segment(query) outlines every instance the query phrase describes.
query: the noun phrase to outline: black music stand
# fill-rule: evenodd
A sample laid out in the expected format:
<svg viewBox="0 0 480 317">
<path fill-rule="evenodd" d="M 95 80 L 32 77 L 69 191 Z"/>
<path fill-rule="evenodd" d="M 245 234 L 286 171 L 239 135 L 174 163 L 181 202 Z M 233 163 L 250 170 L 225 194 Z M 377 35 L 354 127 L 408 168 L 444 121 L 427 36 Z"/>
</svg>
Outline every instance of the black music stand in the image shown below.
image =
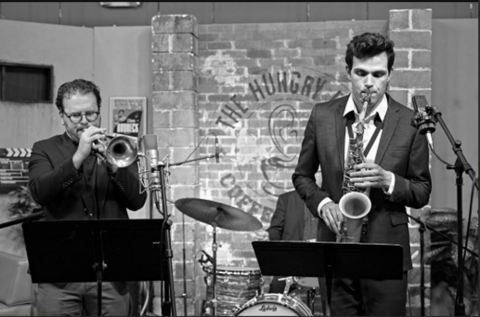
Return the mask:
<svg viewBox="0 0 480 317">
<path fill-rule="evenodd" d="M 162 255 L 163 241 L 161 231 L 163 219 L 137 219 L 133 220 L 78 220 L 27 222 L 22 225 L 29 264 L 29 268 L 33 283 L 97 282 L 98 310 L 98 316 L 101 316 L 102 282 L 158 280 L 165 280 Z"/>
<path fill-rule="evenodd" d="M 318 277 L 325 277 L 327 290 L 327 303 L 331 304 L 331 289 L 333 278 L 357 278 L 380 279 L 393 279 L 398 280 L 403 278 L 403 249 L 401 245 L 388 244 L 317 242 L 280 241 L 253 241 L 252 243 L 262 275 L 275 276 Z"/>
</svg>

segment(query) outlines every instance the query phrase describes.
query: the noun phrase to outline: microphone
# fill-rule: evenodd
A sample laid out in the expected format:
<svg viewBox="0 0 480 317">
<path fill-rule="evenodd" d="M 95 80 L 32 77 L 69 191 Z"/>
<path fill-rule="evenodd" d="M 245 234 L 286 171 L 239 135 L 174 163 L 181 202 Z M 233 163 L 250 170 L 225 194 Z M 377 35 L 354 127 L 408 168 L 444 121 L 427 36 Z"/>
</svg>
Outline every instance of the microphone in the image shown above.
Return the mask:
<svg viewBox="0 0 480 317">
<path fill-rule="evenodd" d="M 153 135 L 145 135 L 141 138 L 143 138 L 143 144 L 145 155 L 147 159 L 147 164 L 151 165 L 150 166 L 149 179 L 149 190 L 152 191 L 156 190 L 160 190 L 160 175 L 158 169 L 158 149 L 157 136 L 152 134 Z"/>
<path fill-rule="evenodd" d="M 412 97 L 412 102 L 415 113 L 414 117 L 411 124 L 419 130 L 421 135 L 426 135 L 427 140 L 431 148 L 434 149 L 433 141 L 431 133 L 435 132 L 435 122 L 432 117 L 427 114 L 425 109 L 429 107 L 428 103 L 425 96 L 421 95 L 416 95 Z"/>
<path fill-rule="evenodd" d="M 215 155 L 216 163 L 219 163 L 219 145 L 217 136 L 215 134 Z"/>
</svg>

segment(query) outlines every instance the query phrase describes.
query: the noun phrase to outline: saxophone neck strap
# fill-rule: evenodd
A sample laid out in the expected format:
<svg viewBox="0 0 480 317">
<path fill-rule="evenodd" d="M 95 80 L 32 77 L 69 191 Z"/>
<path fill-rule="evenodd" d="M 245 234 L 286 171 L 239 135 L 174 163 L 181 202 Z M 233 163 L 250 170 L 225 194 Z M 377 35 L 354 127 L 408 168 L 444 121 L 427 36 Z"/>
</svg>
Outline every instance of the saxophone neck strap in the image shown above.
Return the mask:
<svg viewBox="0 0 480 317">
<path fill-rule="evenodd" d="M 376 128 L 374 132 L 374 133 L 370 139 L 368 144 L 364 151 L 364 157 L 368 157 L 367 156 L 380 132 L 383 128 L 384 123 L 381 120 L 378 113 L 377 113 L 375 117 L 374 121 Z M 351 120 L 347 120 L 347 127 L 350 140 L 351 139 L 355 138 L 354 137 L 352 126 L 352 122 Z"/>
</svg>

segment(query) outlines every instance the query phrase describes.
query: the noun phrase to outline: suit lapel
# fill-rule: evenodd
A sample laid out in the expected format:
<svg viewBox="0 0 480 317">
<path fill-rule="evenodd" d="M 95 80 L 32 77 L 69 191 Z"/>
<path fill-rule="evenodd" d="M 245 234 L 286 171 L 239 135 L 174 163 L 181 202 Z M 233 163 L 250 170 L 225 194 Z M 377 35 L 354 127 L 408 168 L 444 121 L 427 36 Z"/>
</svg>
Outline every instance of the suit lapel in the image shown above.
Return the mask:
<svg viewBox="0 0 480 317">
<path fill-rule="evenodd" d="M 60 153 L 63 157 L 62 162 L 69 159 L 71 160 L 77 149 L 76 145 L 74 144 L 65 132 L 65 133 L 60 136 L 55 145 Z M 93 200 L 92 200 L 88 185 L 84 176 L 80 181 L 84 189 L 80 195 L 81 195 L 84 204 L 89 212 L 94 212 L 95 208 Z"/>
<path fill-rule="evenodd" d="M 93 190 L 97 189 L 96 196 L 97 196 L 98 208 L 97 213 L 102 213 L 102 211 L 106 202 L 106 197 L 109 185 L 109 176 L 105 167 L 101 166 L 96 166 L 95 169 L 96 171 L 93 176 L 92 184 Z M 75 145 L 70 140 L 67 134 L 65 132 L 59 139 L 56 144 L 59 151 L 65 160 L 67 159 L 71 159 L 77 149 Z M 82 195 L 85 206 L 86 204 L 90 212 L 96 209 L 94 205 L 96 203 L 90 198 L 91 193 L 87 192 Z M 84 178 L 81 182 L 86 182 Z M 94 164 L 97 164 L 95 159 Z M 85 188 L 87 188 L 86 183 L 85 184 Z"/>
<path fill-rule="evenodd" d="M 389 104 L 388 109 L 385 116 L 385 121 L 381 138 L 379 144 L 375 159 L 375 163 L 380 164 L 383 158 L 388 147 L 391 142 L 396 129 L 400 118 L 399 111 L 399 105 L 392 99 L 387 95 Z"/>
<path fill-rule="evenodd" d="M 348 98 L 348 95 L 342 99 L 340 99 L 338 105 L 337 109 L 335 113 L 335 126 L 336 134 L 335 132 L 337 145 L 336 147 L 338 151 L 337 152 L 338 157 L 340 164 L 342 172 L 343 174 L 344 170 L 344 166 L 345 146 L 345 138 L 346 118 L 343 116 Z"/>
<path fill-rule="evenodd" d="M 64 159 L 65 160 L 72 157 L 75 154 L 76 150 L 76 146 L 71 141 L 65 132 L 64 134 L 60 136 L 56 143 L 56 146 L 59 151 L 62 155 Z"/>
</svg>

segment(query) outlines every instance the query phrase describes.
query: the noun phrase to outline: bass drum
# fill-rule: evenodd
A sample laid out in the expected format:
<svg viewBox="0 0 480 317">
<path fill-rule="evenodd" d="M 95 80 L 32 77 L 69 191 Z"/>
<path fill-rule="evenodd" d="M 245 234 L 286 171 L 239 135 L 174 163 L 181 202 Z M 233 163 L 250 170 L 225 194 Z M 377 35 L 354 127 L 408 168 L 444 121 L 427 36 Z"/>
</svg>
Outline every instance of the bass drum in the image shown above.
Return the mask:
<svg viewBox="0 0 480 317">
<path fill-rule="evenodd" d="M 235 312 L 235 316 L 313 316 L 310 310 L 304 302 L 294 297 L 288 296 L 281 294 L 271 293 L 273 294 L 263 294 L 253 298 L 247 302 Z"/>
</svg>

